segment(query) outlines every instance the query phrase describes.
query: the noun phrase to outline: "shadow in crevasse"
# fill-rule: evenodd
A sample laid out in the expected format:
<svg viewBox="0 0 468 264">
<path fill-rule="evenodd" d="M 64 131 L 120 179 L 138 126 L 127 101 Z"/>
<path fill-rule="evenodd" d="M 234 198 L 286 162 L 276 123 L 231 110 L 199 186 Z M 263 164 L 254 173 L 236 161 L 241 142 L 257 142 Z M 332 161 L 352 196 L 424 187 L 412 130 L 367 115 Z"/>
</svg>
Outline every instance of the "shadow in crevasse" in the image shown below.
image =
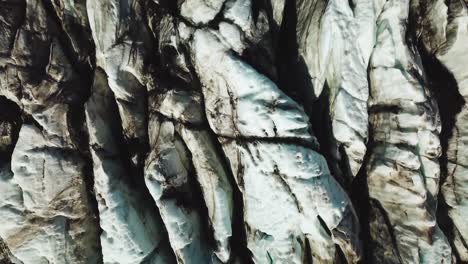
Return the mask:
<svg viewBox="0 0 468 264">
<path fill-rule="evenodd" d="M 442 129 L 439 137 L 442 149 L 442 154 L 439 159 L 441 172 L 440 176 L 439 189 L 445 182 L 448 175 L 448 155 L 449 142 L 452 138 L 456 123 L 456 117 L 461 111 L 466 102 L 463 97 L 459 92 L 458 84 L 452 73 L 433 55 L 427 52 L 422 43 L 418 43 L 418 50 L 421 56 L 422 61 L 431 93 L 432 96 L 436 99 L 438 106 L 442 125 Z M 456 249 L 453 243 L 454 239 L 454 224 L 448 214 L 449 205 L 445 201 L 441 193 L 437 199 L 437 221 L 444 234 L 446 235 L 453 249 Z M 457 260 L 457 263 L 462 263 L 456 250 L 452 250 Z"/>
<path fill-rule="evenodd" d="M 278 80 L 279 87 L 290 97 L 303 106 L 308 114 L 312 113 L 313 102 L 317 99 L 314 94 L 313 84 L 305 62 L 299 54 L 299 46 L 296 32 L 297 24 L 296 0 L 289 1 L 286 1 L 283 16 L 283 20 L 280 29 L 280 36 L 278 40 L 277 58 Z"/>
<path fill-rule="evenodd" d="M 19 131 L 23 122 L 21 110 L 16 103 L 9 100 L 4 96 L 0 96 L 0 157 L 0 168 L 7 164 L 11 163 L 11 157 L 15 146 L 19 136 Z"/>
<path fill-rule="evenodd" d="M 303 57 L 299 53 L 299 45 L 297 35 L 297 25 L 298 21 L 297 10 L 298 6 L 296 1 L 286 1 L 284 12 L 284 18 L 280 30 L 277 53 L 278 82 L 281 89 L 290 97 L 304 107 L 312 125 L 312 131 L 320 145 L 320 152 L 326 159 L 333 175 L 345 190 L 349 190 L 350 186 L 350 169 L 348 164 L 345 159 L 341 162 L 336 162 L 338 156 L 345 158 L 343 147 L 337 148 L 336 140 L 334 138 L 330 110 L 330 103 L 329 101 L 330 93 L 328 85 L 325 82 L 322 93 L 319 96 L 315 95 L 311 76 Z M 312 15 L 321 15 L 325 11 L 320 9 L 324 3 L 316 1 L 315 10 L 310 11 Z"/>
<path fill-rule="evenodd" d="M 363 243 L 363 258 L 360 263 L 369 263 L 370 258 L 368 257 L 370 236 L 369 231 L 369 194 L 367 184 L 367 176 L 365 166 L 368 159 L 368 153 L 366 156 L 361 169 L 353 181 L 346 175 L 351 175 L 350 170 L 347 160 L 342 160 L 339 165 L 335 157 L 338 155 L 345 159 L 344 151 L 342 147 L 335 150 L 336 154 L 332 152 L 336 145 L 333 135 L 332 120 L 331 122 L 329 95 L 330 93 L 327 83 L 324 84 L 323 90 L 318 99 L 314 93 L 313 83 L 306 64 L 304 60 L 299 53 L 299 45 L 296 32 L 298 20 L 297 13 L 297 0 L 286 1 L 284 12 L 284 18 L 280 30 L 280 36 L 278 40 L 277 58 L 278 78 L 279 87 L 290 97 L 304 107 L 305 111 L 308 115 L 313 128 L 313 133 L 316 137 L 320 145 L 320 153 L 325 157 L 332 172 L 337 180 L 348 193 L 353 203 L 360 221 L 361 229 L 360 238 Z M 343 177 L 338 177 L 335 175 L 343 175 Z"/>
<path fill-rule="evenodd" d="M 279 42 L 277 53 L 277 66 L 279 74 L 279 86 L 287 95 L 304 107 L 312 125 L 312 131 L 320 145 L 320 152 L 326 159 L 330 169 L 335 178 L 345 190 L 349 191 L 351 188 L 351 171 L 347 162 L 343 147 L 338 147 L 336 140 L 334 139 L 330 109 L 330 89 L 325 82 L 322 92 L 318 97 L 315 95 L 312 80 L 306 64 L 303 58 L 299 53 L 299 46 L 296 31 L 298 22 L 296 1 L 287 1 L 284 12 L 284 19 L 281 26 Z M 311 11 L 318 15 L 325 10 Z M 337 157 L 341 157 L 341 162 L 338 162 Z"/>
</svg>

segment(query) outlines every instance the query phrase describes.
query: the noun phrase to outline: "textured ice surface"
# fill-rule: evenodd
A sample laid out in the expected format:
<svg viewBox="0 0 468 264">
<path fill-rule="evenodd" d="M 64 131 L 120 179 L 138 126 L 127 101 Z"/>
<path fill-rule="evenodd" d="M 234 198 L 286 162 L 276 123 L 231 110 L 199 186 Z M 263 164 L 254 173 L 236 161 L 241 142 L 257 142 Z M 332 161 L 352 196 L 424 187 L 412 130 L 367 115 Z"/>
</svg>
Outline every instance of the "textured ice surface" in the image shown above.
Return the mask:
<svg viewBox="0 0 468 264">
<path fill-rule="evenodd" d="M 213 130 L 220 136 L 233 137 L 241 135 L 245 137 L 270 138 L 274 137 L 287 138 L 297 138 L 312 141 L 309 131 L 308 118 L 296 102 L 288 97 L 269 79 L 244 62 L 238 59 L 220 41 L 214 34 L 206 30 L 199 30 L 195 32 L 193 48 L 195 52 L 196 67 L 202 81 L 205 98 L 206 114 Z M 218 65 L 214 70 L 209 65 Z M 212 82 L 217 85 L 206 85 Z"/>
<path fill-rule="evenodd" d="M 370 233 L 375 242 L 385 248 L 385 252 L 375 252 L 375 259 L 384 259 L 390 261 L 396 261 L 401 258 L 410 263 L 439 263 L 451 261 L 451 249 L 447 240 L 437 225 L 435 211 L 432 205 L 437 202 L 436 198 L 439 188 L 439 167 L 438 160 L 441 148 L 438 136 L 440 132 L 440 123 L 436 105 L 428 96 L 427 83 L 423 75 L 419 54 L 407 48 L 405 44 L 404 31 L 409 9 L 408 1 L 390 1 L 385 4 L 377 24 L 377 39 L 370 64 L 371 108 L 370 122 L 373 130 L 375 143 L 367 169 L 369 192 L 370 197 L 376 201 L 371 210 L 378 211 L 382 210 L 393 227 L 387 227 L 382 223 L 374 223 L 378 227 Z M 388 248 L 385 244 L 391 242 L 377 238 L 386 228 L 393 228 L 396 241 L 395 249 Z M 398 256 L 393 255 L 392 250 L 398 251 Z M 393 107 L 394 111 L 384 111 Z"/>
<path fill-rule="evenodd" d="M 450 263 L 468 261 L 466 217 L 468 202 L 467 168 L 468 74 L 466 70 L 468 31 L 467 1 L 369 0 L 177 0 L 104 0 L 94 1 L 50 0 L 0 0 L 0 263 L 218 263 L 420 263 Z"/>
<path fill-rule="evenodd" d="M 2 224 L 0 228 L 0 235 L 8 245 L 12 253 L 21 261 L 25 263 L 59 263 L 70 261 L 77 263 L 86 263 L 98 261 L 100 255 L 96 252 L 97 246 L 95 240 L 98 228 L 96 221 L 93 219 L 84 181 L 80 176 L 82 172 L 84 163 L 76 151 L 54 143 L 42 134 L 39 128 L 32 125 L 23 125 L 20 132 L 18 141 L 12 156 L 11 169 L 13 175 L 9 175 L 10 168 L 4 166 L 0 172 L 0 212 L 2 216 Z"/>
<path fill-rule="evenodd" d="M 377 17 L 382 9 L 383 1 L 356 1 L 351 6 L 349 1 L 334 0 L 329 2 L 321 21 L 321 42 L 325 42 L 321 46 L 330 47 L 329 56 L 324 63 L 326 68 L 326 79 L 329 90 L 330 115 L 332 119 L 332 128 L 336 143 L 332 145 L 331 153 L 339 153 L 339 147 L 343 145 L 345 158 L 335 154 L 336 162 L 349 169 L 350 174 L 343 177 L 356 176 L 362 164 L 366 150 L 368 135 L 368 114 L 367 103 L 369 95 L 368 74 L 368 65 L 375 41 Z M 348 173 L 346 170 L 341 173 Z"/>
<path fill-rule="evenodd" d="M 358 229 L 356 217 L 346 194 L 331 176 L 324 158 L 309 147 L 302 147 L 300 142 L 312 143 L 315 139 L 310 135 L 307 116 L 299 106 L 282 92 L 266 77 L 262 75 L 232 54 L 212 32 L 199 30 L 195 32 L 192 48 L 195 52 L 194 63 L 202 82 L 208 121 L 221 142 L 238 185 L 244 196 L 244 213 L 248 247 L 252 252 L 255 261 L 261 263 L 269 261 L 295 263 L 304 263 L 304 253 L 310 250 L 313 254 L 313 258 L 324 263 L 333 262 L 335 255 L 335 243 L 339 246 L 349 261 L 355 261 L 360 258 L 360 244 L 357 239 Z M 322 221 L 332 233 L 328 235 Z M 216 71 L 208 65 L 216 63 Z M 339 232 L 345 232 L 348 236 L 342 236 Z"/>
</svg>

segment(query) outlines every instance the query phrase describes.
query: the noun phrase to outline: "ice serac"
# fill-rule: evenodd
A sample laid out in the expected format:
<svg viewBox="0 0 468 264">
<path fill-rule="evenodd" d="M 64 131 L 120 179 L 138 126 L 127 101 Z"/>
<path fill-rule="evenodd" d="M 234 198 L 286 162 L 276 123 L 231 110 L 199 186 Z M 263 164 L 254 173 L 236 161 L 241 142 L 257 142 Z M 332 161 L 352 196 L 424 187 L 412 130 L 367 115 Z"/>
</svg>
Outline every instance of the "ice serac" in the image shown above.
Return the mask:
<svg viewBox="0 0 468 264">
<path fill-rule="evenodd" d="M 178 263 L 208 263 L 212 262 L 213 251 L 208 239 L 208 232 L 203 227 L 202 211 L 197 207 L 197 203 L 201 202 L 196 195 L 196 188 L 194 188 L 196 182 L 195 175 L 190 159 L 190 154 L 177 132 L 172 122 L 167 121 L 160 124 L 158 130 L 158 138 L 154 140 L 155 145 L 151 145 L 152 149 L 145 165 L 145 181 L 148 188 L 159 208 L 163 220 L 167 229 L 171 246 L 177 257 Z"/>
<path fill-rule="evenodd" d="M 206 24 L 214 19 L 216 15 L 220 12 L 225 0 L 183 0 L 180 6 L 180 14 L 195 24 Z"/>
<path fill-rule="evenodd" d="M 189 60 L 179 37 L 183 38 L 193 30 L 173 17 L 165 15 L 155 24 L 153 30 L 159 43 L 158 49 L 161 55 L 160 62 L 164 67 L 160 68 L 159 76 L 166 76 L 155 81 L 158 85 L 149 91 L 149 131 L 150 153 L 145 166 L 145 178 L 147 186 L 157 203 L 167 227 L 171 244 L 180 263 L 222 262 L 227 263 L 236 257 L 231 251 L 233 204 L 232 191 L 227 172 L 220 157 L 205 117 L 199 86 L 194 78 Z M 179 24 L 179 28 L 174 27 Z"/>
<path fill-rule="evenodd" d="M 191 153 L 198 181 L 201 187 L 210 223 L 213 229 L 213 235 L 216 242 L 215 254 L 220 261 L 227 263 L 230 259 L 233 260 L 238 256 L 231 254 L 232 220 L 233 216 L 233 198 L 232 189 L 228 178 L 228 174 L 223 166 L 223 162 L 216 149 L 214 140 L 206 129 L 201 130 L 185 128 L 181 128 L 180 131 L 181 136 Z"/>
<path fill-rule="evenodd" d="M 94 59 L 94 47 L 90 31 L 86 7 L 86 1 L 82 0 L 78 1 L 66 0 L 44 0 L 43 2 L 46 8 L 50 10 L 49 16 L 56 24 L 57 29 L 62 33 L 59 37 L 63 41 L 67 43 L 69 51 L 75 57 L 76 63 L 80 63 L 76 67 L 80 68 L 80 64 L 84 64 L 88 67 L 92 67 Z M 85 74 L 92 74 L 92 72 L 90 71 Z"/>
<path fill-rule="evenodd" d="M 363 162 L 368 138 L 368 114 L 367 103 L 369 95 L 369 89 L 367 76 L 369 59 L 375 43 L 376 27 L 376 21 L 384 2 L 380 0 L 371 1 L 365 0 L 350 1 L 344 0 L 330 0 L 320 23 L 320 44 L 316 49 L 320 47 L 329 47 L 328 54 L 324 54 L 325 79 L 328 86 L 329 108 L 333 137 L 329 156 L 335 160 L 329 163 L 334 167 L 332 170 L 336 176 L 349 181 L 357 174 Z"/>
<path fill-rule="evenodd" d="M 275 26 L 281 26 L 284 18 L 284 12 L 285 4 L 286 0 L 270 0 L 271 7 L 272 11 L 272 17 L 275 24 Z"/>
<path fill-rule="evenodd" d="M 11 253 L 10 260 L 19 263 L 96 263 L 102 259 L 98 237 L 99 227 L 87 181 L 86 160 L 81 149 L 81 142 L 76 138 L 80 133 L 80 122 L 74 112 L 83 100 L 81 89 L 86 90 L 86 84 L 81 88 L 72 56 L 65 55 L 68 46 L 60 37 L 61 30 L 56 27 L 56 21 L 50 17 L 50 11 L 42 1 L 1 1 L 0 18 L 2 34 L 0 48 L 0 88 L 2 113 L 0 118 L 2 139 L 0 145 L 7 145 L 6 149 L 2 146 L 2 165 L 0 171 L 0 216 L 2 220 L 0 235 Z M 23 123 L 19 132 L 19 123 Z M 3 156 L 6 150 L 6 161 Z"/>
<path fill-rule="evenodd" d="M 122 137 L 119 133 L 120 121 L 112 93 L 107 83 L 107 79 L 102 71 L 97 70 L 95 77 L 92 94 L 86 105 L 86 116 L 90 138 L 90 145 L 93 162 L 95 189 L 98 205 L 102 231 L 101 238 L 102 250 L 105 263 L 171 263 L 171 251 L 168 246 L 167 235 L 157 209 L 151 198 L 129 169 L 129 158 L 121 150 L 119 141 Z"/>
<path fill-rule="evenodd" d="M 193 167 L 190 153 L 177 128 L 183 123 L 188 124 L 200 124 L 202 120 L 199 105 L 200 97 L 190 96 L 190 92 L 170 90 L 164 93 L 150 96 L 149 111 L 149 141 L 151 150 L 145 164 L 145 183 L 157 205 L 168 233 L 170 244 L 177 258 L 177 263 L 210 263 L 213 253 L 213 247 L 208 241 L 209 235 L 204 222 L 203 211 L 199 204 L 204 204 L 197 190 L 196 172 Z M 186 112 L 191 105 L 192 113 Z M 177 103 L 173 104 L 177 98 Z"/>
<path fill-rule="evenodd" d="M 446 238 L 438 226 L 436 220 L 437 197 L 439 190 L 439 181 L 440 171 L 438 159 L 441 154 L 439 135 L 441 126 L 436 103 L 431 97 L 419 55 L 415 48 L 415 44 L 412 38 L 407 37 L 407 21 L 409 10 L 409 1 L 395 1 L 391 0 L 386 2 L 377 23 L 377 39 L 370 63 L 370 120 L 373 137 L 373 144 L 367 169 L 369 194 L 371 201 L 371 209 L 377 217 L 373 219 L 371 233 L 373 248 L 374 261 L 390 263 L 451 263 L 451 248 Z M 381 233 L 390 233 L 389 237 L 382 237 Z"/>
<path fill-rule="evenodd" d="M 465 65 L 468 60 L 467 46 L 468 40 L 468 9 L 466 1 L 414 1 L 413 9 L 414 15 L 419 18 L 416 30 L 423 46 L 427 53 L 441 63 L 451 75 L 455 82 L 455 87 L 446 87 L 452 83 L 444 79 L 442 94 L 446 93 L 448 89 L 458 89 L 458 95 L 464 100 L 461 104 L 457 106 L 456 98 L 450 98 L 446 101 L 440 103 L 447 103 L 452 105 L 444 107 L 460 107 L 454 115 L 446 118 L 453 118 L 454 123 L 451 127 L 447 127 L 448 143 L 447 150 L 447 173 L 445 181 L 442 186 L 443 197 L 448 206 L 448 214 L 453 224 L 448 231 L 452 234 L 452 242 L 459 258 L 463 261 L 468 261 L 468 229 L 466 223 L 468 216 L 468 163 L 466 150 L 468 139 L 468 109 L 466 103 L 468 99 L 468 72 Z"/>
<path fill-rule="evenodd" d="M 77 151 L 71 148 L 55 143 L 42 133 L 37 126 L 24 124 L 21 129 L 18 141 L 12 156 L 11 169 L 13 176 L 2 175 L 1 185 L 2 194 L 1 215 L 5 222 L 2 226 L 0 232 L 14 256 L 24 263 L 64 263 L 68 261 L 76 263 L 98 262 L 101 257 L 96 237 L 98 229 L 87 195 L 86 187 L 82 178 L 84 162 Z"/>
<path fill-rule="evenodd" d="M 132 0 L 118 1 L 107 0 L 103 1 L 86 1 L 90 26 L 96 49 L 96 66 L 102 68 L 107 75 L 109 86 L 113 92 L 118 106 L 126 144 L 132 157 L 132 162 L 135 167 L 143 167 L 144 157 L 143 148 L 147 144 L 146 117 L 146 102 L 147 64 L 150 54 L 151 40 L 147 25 L 142 22 L 142 1 Z"/>
<path fill-rule="evenodd" d="M 349 262 L 356 262 L 361 255 L 358 237 L 359 226 L 351 204 L 346 194 L 331 176 L 324 158 L 313 150 L 316 141 L 309 132 L 308 118 L 300 106 L 288 97 L 269 79 L 241 60 L 226 42 L 221 40 L 217 31 L 206 29 L 195 30 L 191 44 L 194 66 L 202 84 L 206 116 L 211 128 L 218 137 L 243 196 L 244 208 L 244 220 L 248 247 L 257 263 L 274 262 L 303 263 L 307 258 L 322 263 L 334 263 L 341 251 Z"/>
<path fill-rule="evenodd" d="M 327 39 L 328 35 L 322 36 L 325 32 L 320 30 L 321 24 L 320 22 L 327 6 L 327 0 L 299 0 L 295 2 L 295 16 L 297 16 L 297 22 L 295 26 L 298 52 L 300 63 L 305 65 L 308 81 L 313 89 L 313 94 L 315 98 L 318 98 L 322 92 L 325 81 L 326 64 L 330 53 L 332 39 Z"/>
</svg>

